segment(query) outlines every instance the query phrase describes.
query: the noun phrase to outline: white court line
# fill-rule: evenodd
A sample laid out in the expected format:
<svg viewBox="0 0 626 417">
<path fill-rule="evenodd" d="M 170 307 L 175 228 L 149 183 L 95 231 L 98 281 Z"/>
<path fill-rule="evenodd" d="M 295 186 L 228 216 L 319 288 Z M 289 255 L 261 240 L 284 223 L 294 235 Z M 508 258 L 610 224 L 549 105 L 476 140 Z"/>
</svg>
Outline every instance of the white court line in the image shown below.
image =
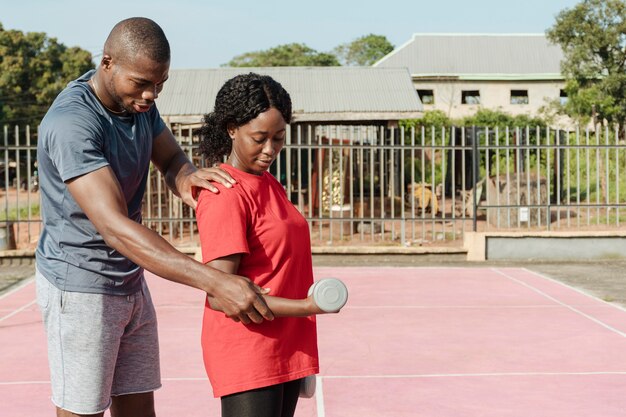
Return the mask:
<svg viewBox="0 0 626 417">
<path fill-rule="evenodd" d="M 316 374 L 316 388 L 315 395 L 316 399 L 317 413 L 318 417 L 325 417 L 324 397 L 323 392 L 323 388 L 322 377 Z"/>
<path fill-rule="evenodd" d="M 499 309 L 527 309 L 546 308 L 550 309 L 557 308 L 562 308 L 553 304 L 541 304 L 539 305 L 519 305 L 515 306 L 505 305 L 498 306 L 468 305 L 448 305 L 444 306 L 438 305 L 426 306 L 422 305 L 412 306 L 384 305 L 376 306 L 353 306 L 347 305 L 342 308 L 342 311 L 346 310 L 355 309 L 363 310 L 372 309 L 426 309 L 431 310 L 444 309 Z"/>
<path fill-rule="evenodd" d="M 535 305 L 503 305 L 499 306 L 495 305 L 491 306 L 477 305 L 448 305 L 444 306 L 438 305 L 433 305 L 429 306 L 425 305 L 417 305 L 413 306 L 409 305 L 404 306 L 394 305 L 375 305 L 359 306 L 347 305 L 342 308 L 342 311 L 347 310 L 365 310 L 388 309 L 422 309 L 427 310 L 446 309 L 533 309 L 542 308 L 551 309 L 560 308 L 562 307 L 552 304 L 539 304 Z M 165 307 L 156 306 L 157 310 L 198 310 L 194 307 L 178 306 Z"/>
<path fill-rule="evenodd" d="M 208 381 L 208 377 L 176 377 L 174 378 L 161 378 L 162 381 Z"/>
<path fill-rule="evenodd" d="M 34 380 L 32 381 L 10 381 L 4 382 L 0 381 L 0 386 L 11 385 L 17 385 L 40 384 L 50 384 L 50 381 L 38 380 Z M 205 382 L 203 381 L 208 381 L 208 377 L 201 378 L 203 377 L 182 377 L 178 378 L 161 378 L 161 381 L 200 381 Z"/>
<path fill-rule="evenodd" d="M 402 265 L 398 266 L 338 266 L 340 267 L 325 266 L 313 267 L 314 272 L 318 271 L 325 272 L 324 270 L 346 270 L 355 269 L 359 270 L 382 269 L 386 270 L 407 269 L 422 270 L 426 269 L 431 270 L 479 270 L 485 268 L 479 267 L 472 267 L 450 266 L 443 267 L 439 266 L 421 266 Z"/>
<path fill-rule="evenodd" d="M 10 318 L 24 310 L 36 303 L 36 300 L 32 300 L 32 301 L 15 310 L 9 314 L 0 318 L 0 323 L 5 320 Z"/>
<path fill-rule="evenodd" d="M 572 286 L 545 275 L 534 271 L 523 268 L 524 271 L 528 272 L 537 276 L 543 279 L 547 280 L 564 287 L 577 292 L 580 294 L 585 296 L 594 300 L 626 312 L 626 308 L 620 305 L 614 304 L 606 301 L 582 290 L 578 288 Z"/>
<path fill-rule="evenodd" d="M 470 373 L 466 374 L 462 373 L 440 374 L 418 374 L 396 375 L 368 375 L 324 376 L 323 379 L 404 379 L 443 378 L 453 378 L 476 377 L 490 377 L 545 376 L 586 376 L 609 375 L 626 375 L 626 371 L 599 371 L 595 372 L 523 372 L 497 373 Z"/>
<path fill-rule="evenodd" d="M 615 333 L 625 338 L 626 338 L 626 333 L 623 332 L 606 323 L 571 306 L 562 302 L 559 300 L 532 286 L 497 269 L 491 269 L 495 272 L 517 283 L 526 287 L 548 299 L 549 299 L 562 306 L 570 310 Z"/>
<path fill-rule="evenodd" d="M 37 380 L 33 381 L 20 381 L 4 382 L 0 382 L 0 386 L 20 385 L 43 384 L 50 384 L 50 381 L 40 381 Z"/>
<path fill-rule="evenodd" d="M 323 417 L 325 413 L 324 406 L 323 383 L 323 379 L 422 379 L 445 378 L 462 378 L 493 377 L 558 376 L 591 376 L 626 375 L 626 371 L 598 371 L 594 372 L 540 372 L 480 373 L 420 374 L 394 375 L 350 375 L 316 376 L 316 390 L 315 394 L 318 411 L 318 416 Z M 36 380 L 31 381 L 14 381 L 0 382 L 0 386 L 38 384 L 50 384 L 50 381 Z M 194 381 L 203 382 L 208 381 L 208 378 L 192 377 L 182 377 L 178 378 L 162 378 L 161 381 Z"/>
<path fill-rule="evenodd" d="M 0 296 L 0 300 L 5 298 L 11 295 L 25 287 L 35 281 L 34 280 L 35 276 L 34 275 L 29 278 L 23 280 L 23 281 L 7 292 L 1 295 Z"/>
</svg>

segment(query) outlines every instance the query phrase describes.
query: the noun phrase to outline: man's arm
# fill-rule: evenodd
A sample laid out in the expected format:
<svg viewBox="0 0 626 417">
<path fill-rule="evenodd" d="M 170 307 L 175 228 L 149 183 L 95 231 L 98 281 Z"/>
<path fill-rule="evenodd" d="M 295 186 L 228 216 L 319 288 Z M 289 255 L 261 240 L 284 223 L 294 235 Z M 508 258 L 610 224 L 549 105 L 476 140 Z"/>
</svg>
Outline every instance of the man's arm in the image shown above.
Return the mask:
<svg viewBox="0 0 626 417">
<path fill-rule="evenodd" d="M 146 227 L 129 219 L 125 201 L 119 184 L 110 167 L 106 166 L 71 180 L 67 182 L 69 191 L 108 245 L 142 267 L 164 278 L 200 289 L 219 300 L 227 316 L 245 323 L 252 321 L 258 323 L 265 319 L 271 320 L 273 316 L 260 294 L 262 290 L 246 278 L 227 274 L 204 265 L 179 252 L 159 235 Z"/>
<path fill-rule="evenodd" d="M 303 317 L 313 315 L 326 313 L 316 305 L 312 295 L 303 299 L 290 299 L 276 296 L 262 295 L 265 301 L 273 313 L 275 317 Z M 217 259 L 207 264 L 212 267 L 227 273 L 236 273 L 238 270 L 241 254 L 235 254 Z M 212 309 L 218 311 L 223 311 L 220 301 L 208 294 L 207 298 Z"/>
</svg>

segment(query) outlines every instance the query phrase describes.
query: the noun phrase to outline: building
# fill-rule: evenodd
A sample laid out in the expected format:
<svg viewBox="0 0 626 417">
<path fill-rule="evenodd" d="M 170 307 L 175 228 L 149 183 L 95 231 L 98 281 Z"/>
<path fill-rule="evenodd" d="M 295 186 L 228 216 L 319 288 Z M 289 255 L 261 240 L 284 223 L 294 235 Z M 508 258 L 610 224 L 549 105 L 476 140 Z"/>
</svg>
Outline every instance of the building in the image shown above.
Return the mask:
<svg viewBox="0 0 626 417">
<path fill-rule="evenodd" d="M 441 110 L 452 118 L 460 118 L 474 114 L 480 108 L 499 110 L 515 115 L 522 114 L 537 115 L 541 107 L 551 100 L 565 100 L 564 79 L 560 71 L 560 63 L 564 56 L 560 47 L 550 43 L 543 34 L 414 34 L 412 39 L 374 64 L 374 68 L 408 68 L 415 88 L 426 110 Z"/>
<path fill-rule="evenodd" d="M 274 77 L 289 93 L 292 100 L 292 120 L 286 134 L 285 147 L 269 171 L 285 186 L 291 199 L 301 208 L 307 206 L 310 213 L 329 211 L 331 205 L 343 203 L 348 185 L 352 180 L 352 167 L 359 166 L 359 156 L 350 150 L 349 146 L 367 144 L 380 151 L 390 153 L 381 146 L 396 139 L 398 120 L 420 118 L 424 112 L 407 68 L 339 67 L 266 67 L 262 68 L 231 68 L 172 70 L 157 103 L 161 115 L 185 148 L 192 155 L 198 139 L 196 133 L 204 115 L 212 111 L 217 93 L 225 81 L 239 74 L 253 72 Z M 377 174 L 388 167 L 381 158 L 371 159 L 370 167 L 375 167 Z M 151 199 L 157 203 L 145 205 L 155 211 L 169 209 L 159 206 L 158 195 Z M 194 163 L 200 167 L 203 163 L 201 157 L 194 155 Z M 389 169 L 400 170 L 397 164 Z M 156 182 L 151 189 L 159 190 Z M 389 173 L 388 178 L 397 178 Z"/>
<path fill-rule="evenodd" d="M 406 68 L 343 67 L 268 67 L 264 68 L 231 68 L 171 70 L 165 87 L 158 100 L 159 111 L 166 122 L 188 126 L 198 126 L 204 114 L 212 110 L 217 93 L 225 81 L 238 74 L 252 72 L 271 76 L 283 85 L 292 98 L 293 116 L 292 124 L 328 124 L 393 125 L 399 120 L 420 117 L 423 109 L 415 90 L 412 85 L 410 74 Z"/>
</svg>

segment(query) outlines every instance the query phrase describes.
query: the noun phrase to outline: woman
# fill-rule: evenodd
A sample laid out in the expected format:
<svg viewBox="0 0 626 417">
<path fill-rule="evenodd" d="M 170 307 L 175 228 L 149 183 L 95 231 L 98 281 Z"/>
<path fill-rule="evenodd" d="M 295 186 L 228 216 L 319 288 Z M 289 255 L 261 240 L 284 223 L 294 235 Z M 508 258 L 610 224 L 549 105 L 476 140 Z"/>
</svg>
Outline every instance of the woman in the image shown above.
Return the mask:
<svg viewBox="0 0 626 417">
<path fill-rule="evenodd" d="M 197 209 L 197 218 L 204 262 L 218 269 L 246 276 L 269 292 L 264 298 L 277 319 L 259 324 L 246 324 L 234 322 L 221 313 L 219 303 L 207 297 L 202 330 L 202 343 L 205 366 L 216 397 L 221 397 L 222 416 L 250 416 L 293 417 L 299 394 L 301 379 L 319 372 L 315 315 L 323 312 L 306 293 L 313 282 L 309 230 L 307 222 L 288 199 L 282 186 L 268 171 L 284 145 L 287 124 L 291 119 L 291 99 L 281 85 L 270 77 L 250 73 L 232 78 L 218 92 L 213 112 L 205 116 L 201 134 L 201 150 L 211 165 L 227 158 L 226 164 L 219 165 L 238 182 L 231 190 L 221 186 L 219 194 L 201 191 Z"/>
</svg>

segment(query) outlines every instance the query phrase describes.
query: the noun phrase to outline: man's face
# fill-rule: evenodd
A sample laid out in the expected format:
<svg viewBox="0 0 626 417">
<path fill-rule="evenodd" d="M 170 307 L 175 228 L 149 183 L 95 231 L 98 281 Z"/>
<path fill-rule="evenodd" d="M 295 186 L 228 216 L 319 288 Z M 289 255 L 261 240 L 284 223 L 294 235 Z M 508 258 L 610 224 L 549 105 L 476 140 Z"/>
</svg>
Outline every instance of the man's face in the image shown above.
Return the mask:
<svg viewBox="0 0 626 417">
<path fill-rule="evenodd" d="M 148 111 L 162 90 L 164 84 L 168 77 L 169 66 L 169 62 L 163 63 L 158 63 L 140 54 L 137 56 L 124 62 L 116 63 L 113 59 L 108 70 L 108 81 L 107 90 L 112 99 L 120 108 L 125 110 L 130 113 L 139 113 Z"/>
</svg>

